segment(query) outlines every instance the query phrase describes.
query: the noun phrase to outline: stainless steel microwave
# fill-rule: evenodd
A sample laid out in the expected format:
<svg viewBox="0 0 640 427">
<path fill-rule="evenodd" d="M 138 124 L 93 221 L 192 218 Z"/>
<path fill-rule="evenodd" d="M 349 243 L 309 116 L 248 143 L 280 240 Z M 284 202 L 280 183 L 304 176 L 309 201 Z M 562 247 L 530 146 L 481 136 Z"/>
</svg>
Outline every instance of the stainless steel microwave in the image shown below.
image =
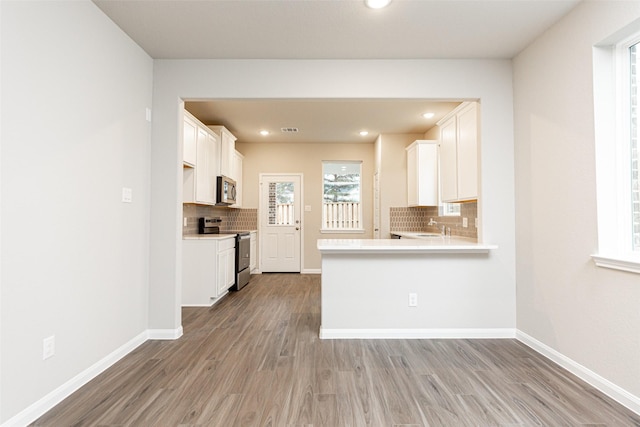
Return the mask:
<svg viewBox="0 0 640 427">
<path fill-rule="evenodd" d="M 224 176 L 217 176 L 217 190 L 216 205 L 222 206 L 226 206 L 231 205 L 236 203 L 236 182 L 232 179 L 228 177 Z"/>
</svg>

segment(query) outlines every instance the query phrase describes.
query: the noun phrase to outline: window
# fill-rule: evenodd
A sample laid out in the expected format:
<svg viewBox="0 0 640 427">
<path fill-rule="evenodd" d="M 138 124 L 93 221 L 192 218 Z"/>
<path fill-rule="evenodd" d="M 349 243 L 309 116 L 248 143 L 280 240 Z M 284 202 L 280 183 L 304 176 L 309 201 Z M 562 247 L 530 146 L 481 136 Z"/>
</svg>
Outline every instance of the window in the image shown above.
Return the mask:
<svg viewBox="0 0 640 427">
<path fill-rule="evenodd" d="M 323 161 L 323 188 L 322 231 L 338 232 L 343 231 L 362 231 L 361 186 L 361 171 L 362 161 Z"/>
<path fill-rule="evenodd" d="M 632 240 L 631 244 L 633 251 L 640 251 L 640 190 L 638 168 L 638 141 L 639 137 L 638 114 L 639 91 L 638 80 L 638 65 L 640 65 L 638 48 L 640 41 L 636 41 L 628 48 L 629 64 L 629 100 L 630 104 L 629 113 L 630 125 L 629 146 L 628 150 L 629 154 L 630 178 L 630 202 L 632 233 Z"/>
<path fill-rule="evenodd" d="M 640 273 L 640 189 L 638 171 L 638 141 L 639 137 L 638 114 L 640 110 L 638 79 L 638 67 L 640 60 L 640 28 L 635 28 L 635 34 L 631 34 L 628 28 L 621 32 L 622 36 L 614 36 L 601 45 L 594 48 L 594 106 L 596 130 L 596 153 L 598 228 L 598 254 L 592 255 L 597 265 L 605 267 Z"/>
<path fill-rule="evenodd" d="M 294 188 L 294 182 L 269 182 L 269 198 L 268 225 L 293 225 L 295 219 Z"/>
<path fill-rule="evenodd" d="M 458 203 L 450 203 L 442 202 L 439 206 L 439 216 L 459 216 L 461 215 L 460 204 Z"/>
</svg>

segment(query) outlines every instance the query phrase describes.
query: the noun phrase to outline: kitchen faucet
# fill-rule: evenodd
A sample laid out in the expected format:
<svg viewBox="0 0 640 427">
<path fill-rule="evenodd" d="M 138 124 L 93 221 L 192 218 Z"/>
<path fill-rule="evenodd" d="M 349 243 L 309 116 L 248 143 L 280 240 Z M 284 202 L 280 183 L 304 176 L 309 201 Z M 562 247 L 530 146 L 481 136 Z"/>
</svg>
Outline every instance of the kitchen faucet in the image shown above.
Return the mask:
<svg viewBox="0 0 640 427">
<path fill-rule="evenodd" d="M 430 220 L 427 225 L 430 226 L 438 225 L 437 224 L 437 222 L 433 220 L 435 219 L 431 218 L 430 219 Z"/>
</svg>

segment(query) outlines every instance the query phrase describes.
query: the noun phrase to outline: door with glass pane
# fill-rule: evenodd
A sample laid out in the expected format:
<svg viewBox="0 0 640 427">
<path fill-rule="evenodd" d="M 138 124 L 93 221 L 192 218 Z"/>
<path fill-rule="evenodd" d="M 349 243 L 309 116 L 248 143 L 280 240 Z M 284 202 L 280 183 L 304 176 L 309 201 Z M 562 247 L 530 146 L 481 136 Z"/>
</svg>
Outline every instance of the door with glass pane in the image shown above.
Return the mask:
<svg viewBox="0 0 640 427">
<path fill-rule="evenodd" d="M 261 174 L 260 183 L 261 187 L 260 208 L 260 234 L 259 238 L 260 244 L 261 272 L 301 272 L 301 235 L 302 231 L 301 214 L 301 196 L 302 190 L 301 186 L 302 176 L 298 174 L 286 175 Z"/>
</svg>

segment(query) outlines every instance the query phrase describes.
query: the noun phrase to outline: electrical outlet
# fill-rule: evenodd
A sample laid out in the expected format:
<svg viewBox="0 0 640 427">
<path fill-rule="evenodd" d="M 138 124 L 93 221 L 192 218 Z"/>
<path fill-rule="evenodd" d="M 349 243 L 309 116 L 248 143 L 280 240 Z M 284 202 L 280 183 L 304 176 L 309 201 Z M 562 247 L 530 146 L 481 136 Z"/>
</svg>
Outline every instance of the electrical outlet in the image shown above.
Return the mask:
<svg viewBox="0 0 640 427">
<path fill-rule="evenodd" d="M 475 228 L 478 228 L 478 222 L 479 224 L 478 219 L 476 216 L 475 221 Z"/>
<path fill-rule="evenodd" d="M 187 217 L 184 217 L 183 220 L 183 226 L 186 227 L 187 227 Z"/>
<path fill-rule="evenodd" d="M 53 335 L 44 339 L 43 340 L 43 360 L 45 360 L 55 355 L 55 336 Z"/>
<path fill-rule="evenodd" d="M 462 226 L 463 228 L 467 228 L 468 226 L 468 218 L 464 217 L 462 219 Z"/>
<path fill-rule="evenodd" d="M 409 307 L 416 307 L 418 304 L 418 300 L 417 293 L 409 293 L 409 297 L 408 304 Z"/>
</svg>

